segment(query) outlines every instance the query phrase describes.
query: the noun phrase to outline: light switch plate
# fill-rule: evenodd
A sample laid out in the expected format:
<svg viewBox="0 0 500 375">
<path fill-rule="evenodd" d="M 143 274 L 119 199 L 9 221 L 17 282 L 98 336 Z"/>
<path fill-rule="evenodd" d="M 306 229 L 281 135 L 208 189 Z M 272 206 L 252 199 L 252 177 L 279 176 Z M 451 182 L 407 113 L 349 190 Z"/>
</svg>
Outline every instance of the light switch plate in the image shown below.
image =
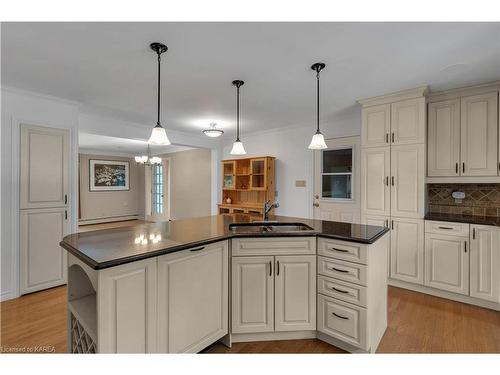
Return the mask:
<svg viewBox="0 0 500 375">
<path fill-rule="evenodd" d="M 295 182 L 295 186 L 298 187 L 306 187 L 306 181 L 304 180 L 296 180 Z"/>
</svg>

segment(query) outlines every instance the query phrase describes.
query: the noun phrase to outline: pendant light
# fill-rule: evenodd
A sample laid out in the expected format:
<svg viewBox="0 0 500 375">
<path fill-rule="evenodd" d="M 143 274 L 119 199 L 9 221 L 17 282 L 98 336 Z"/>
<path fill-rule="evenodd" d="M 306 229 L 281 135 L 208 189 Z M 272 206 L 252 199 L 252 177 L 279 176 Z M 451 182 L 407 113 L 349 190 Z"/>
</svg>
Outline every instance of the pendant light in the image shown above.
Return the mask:
<svg viewBox="0 0 500 375">
<path fill-rule="evenodd" d="M 216 123 L 210 123 L 209 128 L 202 131 L 203 133 L 209 137 L 217 137 L 221 136 L 224 132 L 223 130 L 219 129 L 216 128 Z"/>
<path fill-rule="evenodd" d="M 157 124 L 153 129 L 151 135 L 149 139 L 149 143 L 153 144 L 164 145 L 170 145 L 171 143 L 168 138 L 165 130 L 160 122 L 160 78 L 161 54 L 167 51 L 168 47 L 161 43 L 156 42 L 150 44 L 150 48 L 157 53 L 158 65 L 158 74 L 157 105 Z"/>
<path fill-rule="evenodd" d="M 237 136 L 230 153 L 232 155 L 245 155 L 246 153 L 242 143 L 239 138 L 239 94 L 240 88 L 244 83 L 244 81 L 239 80 L 235 80 L 231 83 L 237 88 Z"/>
<path fill-rule="evenodd" d="M 320 132 L 319 119 L 320 94 L 319 80 L 320 76 L 320 71 L 325 68 L 326 65 L 323 63 L 316 63 L 311 66 L 311 69 L 316 71 L 317 89 L 317 128 L 316 132 L 313 136 L 310 144 L 308 147 L 309 149 L 318 150 L 327 148 L 324 138 L 323 134 Z"/>
</svg>

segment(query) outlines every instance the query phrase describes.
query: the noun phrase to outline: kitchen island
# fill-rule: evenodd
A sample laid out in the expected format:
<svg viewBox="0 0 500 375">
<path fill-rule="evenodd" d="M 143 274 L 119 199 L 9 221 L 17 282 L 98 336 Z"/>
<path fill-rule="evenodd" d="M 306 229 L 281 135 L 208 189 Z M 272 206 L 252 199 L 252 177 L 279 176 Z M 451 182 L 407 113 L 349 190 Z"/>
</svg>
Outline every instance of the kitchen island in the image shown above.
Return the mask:
<svg viewBox="0 0 500 375">
<path fill-rule="evenodd" d="M 387 326 L 387 261 L 389 241 L 386 227 L 373 226 L 278 216 L 272 216 L 267 223 L 256 223 L 259 219 L 246 215 L 216 215 L 202 218 L 143 224 L 137 226 L 74 234 L 65 237 L 60 245 L 69 252 L 68 286 L 69 346 L 70 352 L 138 352 L 165 353 L 198 352 L 219 339 L 229 347 L 232 342 L 308 338 L 316 337 L 351 352 L 374 352 Z"/>
</svg>

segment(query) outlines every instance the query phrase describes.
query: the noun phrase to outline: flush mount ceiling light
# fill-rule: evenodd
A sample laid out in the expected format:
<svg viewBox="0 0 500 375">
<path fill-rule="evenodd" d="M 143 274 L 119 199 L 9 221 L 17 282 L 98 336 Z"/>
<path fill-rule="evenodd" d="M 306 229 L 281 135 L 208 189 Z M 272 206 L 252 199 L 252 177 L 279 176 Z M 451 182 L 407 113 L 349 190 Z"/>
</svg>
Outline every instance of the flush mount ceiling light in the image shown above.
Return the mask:
<svg viewBox="0 0 500 375">
<path fill-rule="evenodd" d="M 156 42 L 150 44 L 150 48 L 157 53 L 158 66 L 158 70 L 157 105 L 157 124 L 153 129 L 151 135 L 149 139 L 149 143 L 154 144 L 166 145 L 170 145 L 171 143 L 168 138 L 165 130 L 160 122 L 160 92 L 161 54 L 167 51 L 168 47 L 161 43 Z"/>
<path fill-rule="evenodd" d="M 155 164 L 161 164 L 163 160 L 159 157 L 155 156 L 151 157 L 150 154 L 150 146 L 148 142 L 147 149 L 147 155 L 137 156 L 134 157 L 136 163 L 148 166 L 151 166 Z"/>
<path fill-rule="evenodd" d="M 240 88 L 244 83 L 243 81 L 239 80 L 234 80 L 232 83 L 237 89 L 237 136 L 230 153 L 232 155 L 245 155 L 246 153 L 242 143 L 239 138 L 239 94 Z"/>
<path fill-rule="evenodd" d="M 216 128 L 216 123 L 210 123 L 209 128 L 202 131 L 203 133 L 209 137 L 217 137 L 221 136 L 224 132 L 223 130 L 219 129 Z"/>
<path fill-rule="evenodd" d="M 318 150 L 327 148 L 324 138 L 323 134 L 320 132 L 319 119 L 320 92 L 319 81 L 320 75 L 320 71 L 325 68 L 326 65 L 323 63 L 316 63 L 311 66 L 312 70 L 316 71 L 317 89 L 317 128 L 316 132 L 313 136 L 310 144 L 308 147 L 309 149 Z"/>
</svg>

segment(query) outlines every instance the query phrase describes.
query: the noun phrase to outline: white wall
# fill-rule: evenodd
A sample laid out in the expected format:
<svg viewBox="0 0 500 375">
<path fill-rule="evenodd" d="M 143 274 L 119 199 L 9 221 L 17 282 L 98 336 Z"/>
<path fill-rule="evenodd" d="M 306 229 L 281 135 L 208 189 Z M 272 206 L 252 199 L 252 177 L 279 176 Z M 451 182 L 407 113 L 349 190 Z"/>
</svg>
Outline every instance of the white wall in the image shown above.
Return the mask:
<svg viewBox="0 0 500 375">
<path fill-rule="evenodd" d="M 2 88 L 1 137 L 1 216 L 1 300 L 17 297 L 18 293 L 19 265 L 18 238 L 18 199 L 19 185 L 18 181 L 19 153 L 19 125 L 23 123 L 60 128 L 70 128 L 70 212 L 76 213 L 77 186 L 77 152 L 78 106 L 74 103 L 50 97 L 25 92 L 12 89 Z M 71 216 L 71 228 L 76 229 L 76 214 Z"/>
<path fill-rule="evenodd" d="M 314 164 L 313 152 L 307 148 L 315 131 L 314 113 L 311 113 L 311 123 L 301 127 L 273 130 L 247 135 L 243 132 L 241 138 L 247 153 L 246 157 L 267 155 L 276 157 L 276 186 L 278 194 L 276 199 L 281 205 L 275 212 L 280 215 L 308 218 L 312 218 Z M 321 123 L 321 129 L 326 138 L 332 138 L 359 135 L 361 128 L 361 110 L 357 107 L 353 107 L 341 114 L 330 118 Z M 229 154 L 233 143 L 228 143 L 223 148 L 222 159 L 234 158 Z M 306 187 L 295 187 L 295 180 L 306 180 Z M 218 201 L 221 197 L 219 192 Z"/>
</svg>

